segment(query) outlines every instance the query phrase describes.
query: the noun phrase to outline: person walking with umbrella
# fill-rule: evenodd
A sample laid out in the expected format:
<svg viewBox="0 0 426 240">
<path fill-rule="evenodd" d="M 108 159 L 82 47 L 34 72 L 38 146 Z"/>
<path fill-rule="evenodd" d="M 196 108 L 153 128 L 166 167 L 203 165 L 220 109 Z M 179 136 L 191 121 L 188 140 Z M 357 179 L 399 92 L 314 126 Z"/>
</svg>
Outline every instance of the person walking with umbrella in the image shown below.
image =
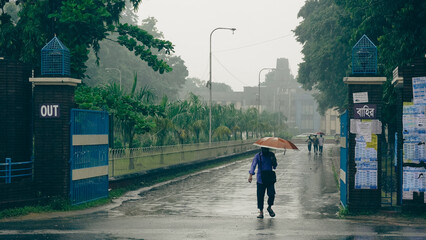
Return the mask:
<svg viewBox="0 0 426 240">
<path fill-rule="evenodd" d="M 252 177 L 255 173 L 256 165 L 258 170 L 256 175 L 257 181 L 257 206 L 259 210 L 258 218 L 264 218 L 263 212 L 265 191 L 267 191 L 268 199 L 268 205 L 267 210 L 270 216 L 273 217 L 276 215 L 272 209 L 272 205 L 274 204 L 275 194 L 275 189 L 274 185 L 276 178 L 269 181 L 267 178 L 272 172 L 275 177 L 274 169 L 276 169 L 277 165 L 277 161 L 274 153 L 269 150 L 269 148 L 261 147 L 261 151 L 255 155 L 252 162 L 251 167 L 249 171 L 249 175 L 248 182 L 251 183 L 252 181 Z"/>
<path fill-rule="evenodd" d="M 248 182 L 250 183 L 252 182 L 252 178 L 255 173 L 256 165 L 258 170 L 256 175 L 257 181 L 257 204 L 259 212 L 258 218 L 263 218 L 264 199 L 265 191 L 267 191 L 268 199 L 268 206 L 267 210 L 270 216 L 273 217 L 276 215 L 272 209 L 272 205 L 274 204 L 275 194 L 275 189 L 274 184 L 276 181 L 276 177 L 274 169 L 276 169 L 277 165 L 277 161 L 274 153 L 269 151 L 270 149 L 283 150 L 289 149 L 298 150 L 297 146 L 291 142 L 287 140 L 277 137 L 265 137 L 256 141 L 253 145 L 261 147 L 261 151 L 255 155 L 250 168 Z"/>
</svg>

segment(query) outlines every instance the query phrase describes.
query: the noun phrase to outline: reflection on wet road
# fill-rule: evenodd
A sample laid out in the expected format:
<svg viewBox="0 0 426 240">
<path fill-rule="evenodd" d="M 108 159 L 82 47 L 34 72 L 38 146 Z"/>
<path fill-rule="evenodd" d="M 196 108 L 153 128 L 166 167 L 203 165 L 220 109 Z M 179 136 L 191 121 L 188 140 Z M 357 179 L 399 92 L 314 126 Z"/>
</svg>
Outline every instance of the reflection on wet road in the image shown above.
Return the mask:
<svg viewBox="0 0 426 240">
<path fill-rule="evenodd" d="M 162 186 L 140 194 L 141 198 L 136 200 L 126 202 L 114 210 L 118 214 L 122 214 L 130 216 L 143 215 L 174 215 L 197 216 L 253 216 L 256 212 L 256 186 L 255 181 L 251 184 L 247 183 L 248 173 L 252 158 L 234 164 L 210 170 L 171 184 Z M 277 152 L 277 159 L 279 164 L 277 168 L 276 198 L 275 209 L 278 218 L 320 218 L 324 217 L 333 218 L 338 210 L 339 197 L 337 187 L 332 172 L 331 161 L 320 155 L 309 155 L 304 151 L 287 151 L 285 157 L 282 152 Z"/>
<path fill-rule="evenodd" d="M 271 239 L 330 239 L 347 240 L 394 239 L 426 239 L 426 231 L 422 225 L 402 226 L 380 222 L 365 222 L 338 219 L 336 215 L 339 205 L 339 194 L 332 169 L 333 161 L 338 165 L 338 149 L 333 145 L 326 145 L 324 155 L 309 154 L 303 145 L 300 151 L 287 151 L 285 157 L 281 151 L 276 153 L 279 164 L 277 168 L 276 198 L 274 209 L 277 215 L 275 218 L 256 219 L 256 183 L 247 183 L 248 173 L 252 158 L 188 176 L 163 184 L 159 184 L 153 188 L 135 191 L 120 199 L 116 205 L 111 205 L 93 213 L 34 220 L 0 222 L 0 239 L 115 239 L 242 239 L 246 240 Z"/>
</svg>

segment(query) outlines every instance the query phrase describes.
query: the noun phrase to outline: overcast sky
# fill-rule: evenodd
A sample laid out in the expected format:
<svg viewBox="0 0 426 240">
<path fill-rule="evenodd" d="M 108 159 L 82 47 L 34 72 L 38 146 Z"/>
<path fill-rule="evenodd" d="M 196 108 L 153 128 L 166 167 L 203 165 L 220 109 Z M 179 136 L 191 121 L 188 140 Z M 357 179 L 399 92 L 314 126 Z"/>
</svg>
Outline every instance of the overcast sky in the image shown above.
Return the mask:
<svg viewBox="0 0 426 240">
<path fill-rule="evenodd" d="M 171 41 L 175 46 L 175 54 L 179 56 L 184 60 L 189 72 L 189 77 L 194 77 L 207 81 L 209 77 L 209 53 L 210 33 L 217 27 L 237 28 L 234 34 L 227 30 L 218 30 L 213 33 L 212 42 L 213 59 L 212 64 L 212 75 L 213 82 L 221 82 L 230 85 L 234 91 L 242 91 L 243 86 L 257 86 L 259 79 L 259 71 L 266 67 L 275 67 L 277 58 L 285 58 L 289 59 L 292 75 L 297 76 L 298 64 L 302 61 L 301 46 L 296 40 L 292 32 L 302 19 L 296 16 L 306 0 L 143 0 L 139 8 L 140 20 L 150 17 L 154 17 L 158 20 L 157 27 L 164 35 L 165 39 Z M 264 74 L 268 71 L 262 71 L 261 81 L 264 81 Z"/>
</svg>

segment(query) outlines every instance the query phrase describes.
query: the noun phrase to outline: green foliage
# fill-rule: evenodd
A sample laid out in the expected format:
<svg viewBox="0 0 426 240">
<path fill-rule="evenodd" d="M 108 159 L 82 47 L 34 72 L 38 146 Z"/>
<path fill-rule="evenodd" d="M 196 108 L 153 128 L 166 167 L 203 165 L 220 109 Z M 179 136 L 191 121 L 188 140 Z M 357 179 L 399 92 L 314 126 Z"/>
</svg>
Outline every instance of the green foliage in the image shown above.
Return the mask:
<svg viewBox="0 0 426 240">
<path fill-rule="evenodd" d="M 232 133 L 230 129 L 227 127 L 222 125 L 215 129 L 215 130 L 212 137 L 218 139 L 220 141 L 229 141 Z"/>
<path fill-rule="evenodd" d="M 0 211 L 0 219 L 14 217 L 20 216 L 27 215 L 30 213 L 36 213 L 45 212 L 49 212 L 50 210 L 51 209 L 47 206 L 24 206 L 26 207 L 19 208 L 15 208 L 7 209 Z"/>
<path fill-rule="evenodd" d="M 116 33 L 110 35 L 107 39 L 100 42 L 100 50 L 96 55 L 93 50 L 89 55 L 89 59 L 87 63 L 87 78 L 82 80 L 90 86 L 104 85 L 113 82 L 118 82 L 120 76 L 122 84 L 122 89 L 126 91 L 130 91 L 134 81 L 129 81 L 134 75 L 135 69 L 139 77 L 137 88 L 144 86 L 149 86 L 155 94 L 160 97 L 166 96 L 171 99 L 177 99 L 177 94 L 179 90 L 185 82 L 185 78 L 189 75 L 183 60 L 177 56 L 165 54 L 164 51 L 159 52 L 155 49 L 151 52 L 166 63 L 174 70 L 170 72 L 165 71 L 162 75 L 152 69 L 146 62 L 140 60 L 140 57 L 136 56 L 124 46 L 121 46 L 114 41 L 120 36 Z M 139 28 L 147 32 L 151 35 L 160 38 L 162 37 L 162 33 L 157 30 L 156 25 L 156 19 L 151 17 L 143 20 Z M 130 16 L 133 12 L 126 8 L 125 14 Z M 132 24 L 136 24 L 133 19 L 124 20 Z M 106 71 L 105 68 L 112 68 L 118 69 L 113 71 Z M 95 59 L 98 55 L 99 59 Z"/>
<path fill-rule="evenodd" d="M 344 207 L 340 205 L 339 207 L 339 211 L 338 214 L 339 218 L 344 218 L 346 216 L 350 215 L 349 210 L 347 207 Z"/>
<path fill-rule="evenodd" d="M 160 59 L 155 55 L 152 52 L 151 48 L 155 48 L 158 52 L 164 50 L 166 54 L 170 54 L 173 50 L 173 46 L 171 42 L 162 40 L 156 39 L 146 31 L 136 26 L 132 26 L 126 23 L 127 24 L 119 24 L 117 27 L 117 32 L 119 33 L 118 42 L 120 45 L 124 46 L 131 51 L 134 51 L 134 54 L 139 57 L 146 62 L 155 71 L 159 71 L 160 73 L 169 72 L 173 69 L 167 65 L 167 64 L 164 60 Z M 138 41 L 142 43 L 142 45 L 138 45 Z"/>
<path fill-rule="evenodd" d="M 168 41 L 158 39 L 138 27 L 120 23 L 120 15 L 125 9 L 126 0 L 107 0 L 103 1 L 83 0 L 51 0 L 47 1 L 19 1 L 19 20 L 15 23 L 9 14 L 13 11 L 2 11 L 0 18 L 0 56 L 21 61 L 33 65 L 36 69 L 36 75 L 40 66 L 40 50 L 55 34 L 71 51 L 71 72 L 74 77 L 83 78 L 86 70 L 86 62 L 91 48 L 96 56 L 100 49 L 100 42 L 109 37 L 111 33 L 119 33 L 118 39 L 110 39 L 132 51 L 150 66 L 153 70 L 161 73 L 171 71 L 171 67 L 165 61 L 156 56 L 160 51 L 167 55 L 173 52 L 173 45 Z M 135 10 L 142 0 L 130 0 Z M 10 0 L 2 0 L 0 4 L 2 10 Z"/>
<path fill-rule="evenodd" d="M 114 122 L 118 128 L 122 130 L 123 135 L 123 140 L 127 139 L 129 148 L 134 147 L 133 142 L 136 134 L 143 134 L 149 131 L 155 127 L 155 122 L 153 117 L 162 116 L 164 111 L 162 106 L 151 104 L 150 101 L 153 97 L 148 88 L 143 88 L 136 92 L 135 88 L 129 95 L 120 90 L 116 84 L 112 84 L 104 87 L 91 88 L 84 85 L 77 88 L 75 95 L 75 100 L 79 107 L 85 109 L 93 109 L 97 110 L 101 109 L 105 110 L 114 115 L 115 120 Z M 137 76 L 135 76 L 135 82 L 134 86 L 136 86 Z"/>
<path fill-rule="evenodd" d="M 300 65 L 298 76 L 298 82 L 301 83 L 304 89 L 309 90 L 315 89 L 319 91 L 314 96 L 318 104 L 319 111 L 323 114 L 327 109 L 336 107 L 343 110 L 346 102 L 347 88 L 342 80 L 350 70 L 348 67 L 350 63 L 351 46 L 348 42 L 351 36 L 348 33 L 350 28 L 342 23 L 348 21 L 347 17 L 343 14 L 343 9 L 335 4 L 333 0 L 321 0 L 319 1 L 307 1 L 297 16 L 305 18 L 295 30 L 295 34 L 299 42 L 303 44 L 304 61 Z"/>
<path fill-rule="evenodd" d="M 308 0 L 300 11 L 298 16 L 304 19 L 295 30 L 295 34 L 299 42 L 303 44 L 304 61 L 300 65 L 298 76 L 298 82 L 302 83 L 304 89 L 314 89 L 319 90 L 315 97 L 319 105 L 319 109 L 322 113 L 329 108 L 345 109 L 347 102 L 347 88 L 343 83 L 342 78 L 350 74 L 351 49 L 364 33 L 378 46 L 379 74 L 392 79 L 392 72 L 395 67 L 409 63 L 414 58 L 424 56 L 426 49 L 426 33 L 425 29 L 426 15 L 426 2 L 421 0 L 409 0 L 381 1 L 362 0 L 358 1 L 346 0 Z M 393 107 L 394 96 L 391 84 L 385 85 L 384 98 L 388 106 L 385 115 L 393 116 L 389 112 Z"/>
<path fill-rule="evenodd" d="M 160 146 L 165 145 L 195 143 L 208 141 L 209 131 L 209 109 L 206 103 L 200 100 L 199 96 L 190 93 L 187 99 L 169 102 L 167 97 L 163 97 L 159 104 L 154 104 L 154 96 L 151 90 L 146 86 L 136 92 L 137 78 L 135 73 L 133 86 L 130 93 L 125 93 L 115 84 L 92 88 L 85 85 L 79 86 L 76 91 L 75 98 L 76 103 L 82 108 L 88 109 L 105 110 L 114 115 L 114 142 L 118 143 L 117 147 L 135 147 L 156 145 Z M 224 106 L 217 104 L 212 104 L 212 122 L 213 140 L 218 141 L 230 140 L 232 136 L 234 140 L 243 139 L 244 132 L 246 137 L 255 137 L 254 133 L 259 132 L 263 135 L 270 135 L 274 132 L 286 135 L 285 117 L 280 113 L 273 113 L 263 112 L 260 118 L 260 122 L 257 121 L 258 117 L 257 109 L 237 110 L 233 105 Z"/>
</svg>

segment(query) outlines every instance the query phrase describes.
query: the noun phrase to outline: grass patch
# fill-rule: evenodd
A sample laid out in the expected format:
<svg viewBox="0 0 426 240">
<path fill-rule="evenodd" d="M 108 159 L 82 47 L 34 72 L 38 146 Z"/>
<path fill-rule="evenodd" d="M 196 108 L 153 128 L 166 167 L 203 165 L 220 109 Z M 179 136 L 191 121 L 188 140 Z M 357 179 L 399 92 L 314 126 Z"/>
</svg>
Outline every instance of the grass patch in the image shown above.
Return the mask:
<svg viewBox="0 0 426 240">
<path fill-rule="evenodd" d="M 108 198 L 99 199 L 89 202 L 77 205 L 71 205 L 68 199 L 54 197 L 56 198 L 43 199 L 31 206 L 27 206 L 15 208 L 0 210 L 0 219 L 23 216 L 33 213 L 39 213 L 60 212 L 82 210 L 90 208 L 102 206 L 111 203 L 113 199 L 118 198 L 130 191 L 133 191 L 145 187 L 153 186 L 155 184 L 167 181 L 183 176 L 204 170 L 220 166 L 247 158 L 253 156 L 253 154 L 246 154 L 235 157 L 228 161 L 221 161 L 203 164 L 192 167 L 178 169 L 159 174 L 151 175 L 142 178 L 136 183 L 126 185 L 126 186 L 110 190 Z"/>
<path fill-rule="evenodd" d="M 338 216 L 339 218 L 343 218 L 349 215 L 349 209 L 346 207 L 344 207 L 340 205 L 339 208 Z"/>
<path fill-rule="evenodd" d="M 330 158 L 330 160 L 332 164 L 332 170 L 334 178 L 337 188 L 338 191 L 340 191 L 340 181 L 339 181 L 340 179 L 339 172 L 337 172 L 334 162 L 332 158 Z M 333 150 L 331 149 L 328 150 L 329 156 L 333 156 L 334 158 L 333 154 Z"/>
<path fill-rule="evenodd" d="M 346 207 L 341 206 L 340 205 L 338 214 L 339 218 L 344 218 L 347 216 L 366 216 L 373 215 L 378 213 L 378 210 L 365 210 L 351 211 Z"/>
<path fill-rule="evenodd" d="M 417 218 L 425 219 L 426 221 L 426 212 L 422 211 L 408 210 L 405 211 L 401 213 L 401 217 L 408 219 Z"/>
<path fill-rule="evenodd" d="M 26 207 L 17 208 L 7 209 L 0 211 L 0 219 L 12 217 L 14 217 L 26 215 L 32 213 L 38 213 L 45 212 L 49 212 L 49 207 L 45 206 L 24 206 Z"/>
</svg>

